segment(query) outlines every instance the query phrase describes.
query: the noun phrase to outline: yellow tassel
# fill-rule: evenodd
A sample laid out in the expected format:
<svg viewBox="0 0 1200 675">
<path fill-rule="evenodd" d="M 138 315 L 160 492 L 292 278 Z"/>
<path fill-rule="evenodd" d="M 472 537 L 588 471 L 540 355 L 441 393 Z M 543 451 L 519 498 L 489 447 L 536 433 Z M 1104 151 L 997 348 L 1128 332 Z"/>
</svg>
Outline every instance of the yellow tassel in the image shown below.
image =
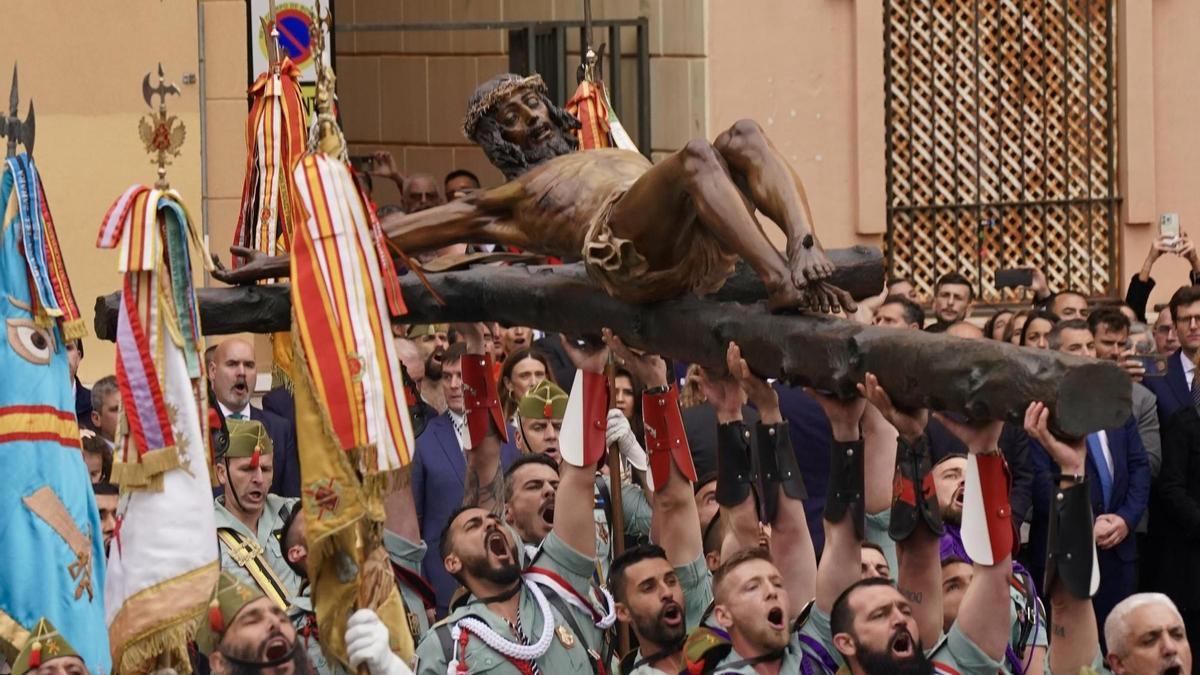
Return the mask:
<svg viewBox="0 0 1200 675">
<path fill-rule="evenodd" d="M 62 329 L 63 337 L 66 342 L 71 342 L 75 340 L 82 339 L 88 335 L 88 331 L 86 323 L 82 318 L 63 322 Z"/>
</svg>

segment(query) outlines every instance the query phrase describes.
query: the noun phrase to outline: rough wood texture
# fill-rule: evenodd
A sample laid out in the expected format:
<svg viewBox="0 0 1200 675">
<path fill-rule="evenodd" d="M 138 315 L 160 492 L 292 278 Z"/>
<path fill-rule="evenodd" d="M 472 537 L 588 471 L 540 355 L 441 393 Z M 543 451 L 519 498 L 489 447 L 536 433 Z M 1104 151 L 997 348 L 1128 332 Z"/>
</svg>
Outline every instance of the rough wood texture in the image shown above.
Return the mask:
<svg viewBox="0 0 1200 675">
<path fill-rule="evenodd" d="M 721 368 L 729 340 L 738 341 L 751 367 L 761 376 L 782 378 L 849 397 L 865 371 L 873 372 L 899 405 L 911 407 L 925 406 L 964 414 L 974 419 L 1020 419 L 1029 401 L 1046 401 L 1055 411 L 1057 429 L 1070 437 L 1122 424 L 1130 415 L 1130 381 L 1114 363 L 1018 348 L 1004 343 L 865 326 L 830 317 L 768 314 L 763 305 L 734 302 L 763 296 L 744 275 L 714 296 L 682 298 L 649 305 L 629 305 L 613 298 L 591 283 L 579 265 L 551 267 L 489 267 L 430 275 L 431 282 L 449 303 L 441 307 L 411 275 L 401 281 L 410 313 L 405 320 L 420 323 L 490 320 L 576 335 L 594 334 L 606 325 L 632 345 L 673 358 Z M 208 335 L 286 330 L 291 326 L 287 285 L 204 289 L 198 291 L 203 332 Z M 96 299 L 96 334 L 108 340 L 115 332 L 118 298 L 116 293 Z"/>
</svg>

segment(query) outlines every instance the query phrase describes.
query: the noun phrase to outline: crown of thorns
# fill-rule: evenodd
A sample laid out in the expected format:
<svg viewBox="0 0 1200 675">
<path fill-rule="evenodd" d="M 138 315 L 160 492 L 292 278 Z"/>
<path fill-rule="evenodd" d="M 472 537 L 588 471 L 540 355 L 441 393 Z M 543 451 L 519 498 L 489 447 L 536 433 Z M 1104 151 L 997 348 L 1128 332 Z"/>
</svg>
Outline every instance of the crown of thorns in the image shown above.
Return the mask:
<svg viewBox="0 0 1200 675">
<path fill-rule="evenodd" d="M 484 93 L 473 95 L 468 105 L 468 110 L 463 123 L 463 133 L 468 138 L 472 138 L 479 123 L 498 103 L 516 91 L 523 89 L 532 89 L 541 94 L 547 94 L 548 90 L 540 75 L 535 74 L 527 77 L 513 76 L 500 82 L 496 87 Z"/>
</svg>

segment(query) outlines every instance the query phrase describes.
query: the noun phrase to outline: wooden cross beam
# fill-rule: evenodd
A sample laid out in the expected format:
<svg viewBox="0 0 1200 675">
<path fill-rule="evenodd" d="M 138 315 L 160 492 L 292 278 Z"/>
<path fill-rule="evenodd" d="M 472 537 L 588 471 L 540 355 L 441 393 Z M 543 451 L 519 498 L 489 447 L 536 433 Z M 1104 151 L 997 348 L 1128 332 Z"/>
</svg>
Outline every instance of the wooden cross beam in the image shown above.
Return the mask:
<svg viewBox="0 0 1200 675">
<path fill-rule="evenodd" d="M 765 309 L 765 288 L 743 263 L 721 291 L 706 297 L 684 297 L 648 305 L 632 305 L 613 298 L 590 280 L 581 264 L 538 267 L 477 267 L 463 271 L 428 274 L 430 283 L 448 302 L 440 306 L 412 274 L 402 278 L 402 290 L 409 312 L 403 323 L 494 321 L 574 335 L 596 334 L 607 326 L 633 347 L 723 370 L 728 342 L 737 341 L 752 369 L 761 376 L 778 378 L 852 398 L 865 372 L 873 372 L 898 405 L 958 412 L 976 420 L 993 419 L 1020 420 L 1029 402 L 1044 401 L 1054 410 L 1056 431 L 1071 437 L 1124 424 L 1131 411 L 1130 379 L 1115 363 L 1017 347 L 993 340 L 968 340 L 940 334 L 868 326 L 825 316 L 772 314 Z M 289 330 L 290 322 L 289 286 L 281 285 L 202 289 L 198 292 L 202 330 L 206 335 Z M 883 283 L 881 257 L 877 249 L 857 248 L 829 252 L 839 269 L 832 281 L 860 298 L 878 293 Z M 97 298 L 95 327 L 98 337 L 111 340 L 115 334 L 119 294 Z"/>
</svg>

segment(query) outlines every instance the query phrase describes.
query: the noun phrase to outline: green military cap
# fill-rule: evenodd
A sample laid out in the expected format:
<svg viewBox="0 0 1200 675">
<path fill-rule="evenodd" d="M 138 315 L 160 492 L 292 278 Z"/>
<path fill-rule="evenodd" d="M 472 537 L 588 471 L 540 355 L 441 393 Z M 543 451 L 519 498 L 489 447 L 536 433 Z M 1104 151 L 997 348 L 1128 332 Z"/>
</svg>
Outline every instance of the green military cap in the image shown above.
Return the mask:
<svg viewBox="0 0 1200 675">
<path fill-rule="evenodd" d="M 518 410 L 521 417 L 528 419 L 562 419 L 565 415 L 567 406 L 568 396 L 563 390 L 549 380 L 543 380 L 528 391 L 518 404 Z"/>
<path fill-rule="evenodd" d="M 261 422 L 253 420 L 226 419 L 229 435 L 228 449 L 222 455 L 226 458 L 251 458 L 273 453 L 273 444 Z"/>
<path fill-rule="evenodd" d="M 207 614 L 201 622 L 195 636 L 196 645 L 200 652 L 207 655 L 215 651 L 224 633 L 232 624 L 235 618 L 242 608 L 265 595 L 259 589 L 241 583 L 228 571 L 221 571 L 209 605 Z"/>
<path fill-rule="evenodd" d="M 70 656 L 78 657 L 77 653 L 67 641 L 47 619 L 43 618 L 39 620 L 29 638 L 24 645 L 12 667 L 12 675 L 22 675 L 30 671 L 35 671 L 42 665 L 51 660 Z"/>
<path fill-rule="evenodd" d="M 408 326 L 405 337 L 410 340 L 439 333 L 444 333 L 448 332 L 449 324 L 413 324 Z"/>
</svg>

